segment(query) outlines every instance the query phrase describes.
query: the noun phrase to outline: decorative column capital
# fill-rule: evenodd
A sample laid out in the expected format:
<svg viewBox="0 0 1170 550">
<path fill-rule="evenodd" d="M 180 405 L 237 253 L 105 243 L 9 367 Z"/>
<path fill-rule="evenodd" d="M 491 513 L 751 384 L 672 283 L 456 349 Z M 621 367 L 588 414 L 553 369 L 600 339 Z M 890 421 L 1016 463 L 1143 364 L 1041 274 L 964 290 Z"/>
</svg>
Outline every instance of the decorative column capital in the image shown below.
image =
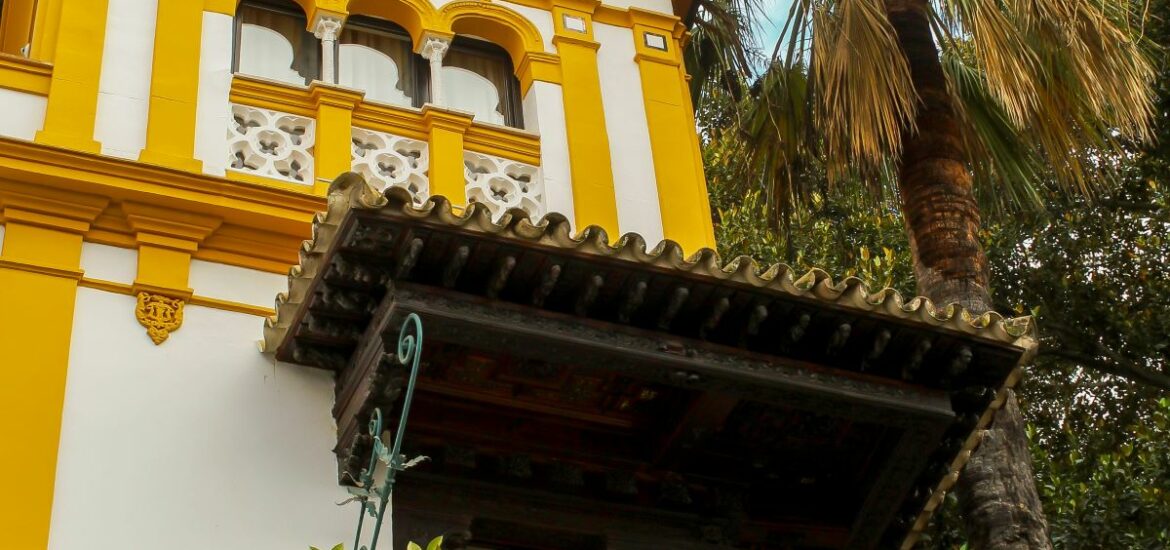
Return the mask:
<svg viewBox="0 0 1170 550">
<path fill-rule="evenodd" d="M 335 41 L 342 27 L 342 19 L 339 17 L 321 14 L 318 17 L 313 26 L 313 32 L 315 37 L 325 42 L 331 42 Z"/>
<path fill-rule="evenodd" d="M 421 56 L 433 62 L 442 60 L 449 49 L 451 41 L 450 37 L 428 33 L 423 37 L 422 46 L 419 51 Z"/>
</svg>

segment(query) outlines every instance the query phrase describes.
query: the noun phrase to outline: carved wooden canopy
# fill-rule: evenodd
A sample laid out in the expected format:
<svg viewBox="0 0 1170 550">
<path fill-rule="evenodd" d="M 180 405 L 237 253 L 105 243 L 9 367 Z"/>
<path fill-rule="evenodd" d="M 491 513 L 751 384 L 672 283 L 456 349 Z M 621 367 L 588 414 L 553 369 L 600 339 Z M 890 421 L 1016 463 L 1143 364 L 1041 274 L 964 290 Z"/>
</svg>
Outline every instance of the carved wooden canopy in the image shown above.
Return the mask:
<svg viewBox="0 0 1170 550">
<path fill-rule="evenodd" d="M 711 250 L 686 259 L 669 241 L 648 253 L 639 237 L 629 234 L 611 247 L 594 227 L 572 238 L 567 220 L 554 215 L 535 225 L 521 214 L 493 222 L 489 213 L 475 205 L 456 215 L 441 197 L 417 209 L 399 189 L 380 195 L 351 173 L 334 182 L 328 212 L 320 215 L 267 330 L 265 347 L 280 360 L 335 370 L 341 482 L 354 478 L 366 454 L 365 422 L 374 406 L 394 414 L 405 373 L 391 357 L 403 316 L 417 312 L 425 325 L 423 368 L 406 437 L 411 454 L 425 454 L 433 460 L 402 475 L 395 502 L 400 537 L 417 539 L 449 532 L 453 548 L 465 541 L 477 548 L 893 548 L 911 543 L 951 483 L 1022 363 L 1034 348 L 1030 322 L 991 315 L 978 318 L 888 291 L 871 294 L 854 279 L 836 285 L 821 271 L 794 278 L 783 265 L 763 271 L 744 258 L 722 267 Z"/>
</svg>

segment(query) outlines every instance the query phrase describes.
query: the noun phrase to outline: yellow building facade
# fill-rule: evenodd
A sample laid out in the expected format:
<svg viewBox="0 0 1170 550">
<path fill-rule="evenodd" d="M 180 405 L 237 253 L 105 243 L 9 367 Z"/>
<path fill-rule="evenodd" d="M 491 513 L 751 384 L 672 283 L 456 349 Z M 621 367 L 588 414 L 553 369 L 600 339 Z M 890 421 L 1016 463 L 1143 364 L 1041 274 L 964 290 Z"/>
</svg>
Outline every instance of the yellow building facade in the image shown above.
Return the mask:
<svg viewBox="0 0 1170 550">
<path fill-rule="evenodd" d="M 483 202 L 498 218 L 518 208 L 534 219 L 558 212 L 579 230 L 598 225 L 613 239 L 636 232 L 652 247 L 665 238 L 679 242 L 688 253 L 715 245 L 682 55 L 686 34 L 680 19 L 690 7 L 665 0 L 453 0 L 3 0 L 0 33 L 0 434 L 5 452 L 0 453 L 0 531 L 5 549 L 147 548 L 166 540 L 169 548 L 284 548 L 331 544 L 351 534 L 351 513 L 332 504 L 346 497 L 333 475 L 332 379 L 327 373 L 279 364 L 257 351 L 256 340 L 318 211 L 325 210 L 327 185 L 339 174 L 355 170 L 378 188 L 406 187 L 418 203 L 440 194 L 457 206 Z"/>
</svg>

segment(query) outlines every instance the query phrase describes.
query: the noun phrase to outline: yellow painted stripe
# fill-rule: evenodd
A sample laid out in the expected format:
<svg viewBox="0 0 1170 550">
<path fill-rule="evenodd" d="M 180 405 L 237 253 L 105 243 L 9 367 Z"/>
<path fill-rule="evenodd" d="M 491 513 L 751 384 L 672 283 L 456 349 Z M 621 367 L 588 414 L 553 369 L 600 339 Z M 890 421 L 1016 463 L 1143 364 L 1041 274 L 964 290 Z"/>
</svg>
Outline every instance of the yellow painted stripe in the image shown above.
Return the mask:
<svg viewBox="0 0 1170 550">
<path fill-rule="evenodd" d="M 630 12 L 636 51 L 635 59 L 639 67 L 661 211 L 664 237 L 676 241 L 688 255 L 702 248 L 715 248 L 715 243 L 703 168 L 682 58 L 681 29 L 677 19 L 653 12 L 631 8 Z M 648 45 L 647 36 L 653 39 L 661 38 L 665 51 Z"/>
<path fill-rule="evenodd" d="M 108 6 L 107 0 L 71 0 L 60 4 L 60 14 L 52 62 L 54 66 L 47 102 L 44 127 L 36 136 L 37 142 L 89 152 L 100 152 L 100 144 L 93 139 L 96 116 L 99 83 Z"/>
<path fill-rule="evenodd" d="M 199 2 L 187 1 L 163 1 L 158 4 L 149 105 L 149 114 L 145 147 L 140 156 L 139 161 L 195 172 L 201 171 L 203 165 L 194 158 L 196 112 L 198 89 L 203 10 Z"/>
<path fill-rule="evenodd" d="M 87 204 L 63 204 L 23 195 L 9 195 L 4 208 L 5 236 L 0 257 L 0 384 L 0 399 L 5 411 L 0 416 L 0 433 L 11 451 L 0 453 L 0 484 L 7 497 L 0 499 L 0 530 L 8 548 L 43 548 L 47 547 L 54 490 L 57 457 L 77 284 L 80 277 L 81 233 L 104 206 L 105 200 L 78 195 L 77 200 Z M 61 218 L 46 210 L 58 208 L 67 214 Z"/>
<path fill-rule="evenodd" d="M 52 71 L 52 66 L 44 63 L 0 53 L 0 87 L 43 96 L 49 93 Z"/>
<path fill-rule="evenodd" d="M 569 7 L 553 7 L 555 35 L 552 39 L 561 58 L 566 131 L 567 135 L 575 221 L 579 229 L 595 224 L 605 229 L 611 240 L 617 240 L 619 229 L 610 150 L 601 91 L 597 52 L 600 45 L 593 40 L 592 12 L 578 2 Z M 577 18 L 584 22 L 585 33 L 565 28 L 564 21 L 566 16 Z"/>
</svg>

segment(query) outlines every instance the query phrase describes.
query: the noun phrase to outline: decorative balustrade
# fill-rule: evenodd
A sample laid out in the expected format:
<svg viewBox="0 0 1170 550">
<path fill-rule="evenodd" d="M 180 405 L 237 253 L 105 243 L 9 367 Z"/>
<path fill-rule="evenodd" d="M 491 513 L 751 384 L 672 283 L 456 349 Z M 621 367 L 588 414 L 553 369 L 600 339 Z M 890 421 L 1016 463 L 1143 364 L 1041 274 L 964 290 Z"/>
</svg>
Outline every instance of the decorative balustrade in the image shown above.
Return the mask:
<svg viewBox="0 0 1170 550">
<path fill-rule="evenodd" d="M 429 165 L 429 147 L 426 142 L 382 132 L 378 132 L 354 127 L 351 132 L 352 138 L 352 170 L 364 176 L 367 182 L 382 190 L 395 186 L 404 188 L 410 192 L 416 205 L 420 205 L 430 195 L 427 173 Z"/>
<path fill-rule="evenodd" d="M 313 151 L 315 143 L 315 123 L 313 119 L 282 112 L 236 104 L 232 104 L 232 120 L 227 131 L 229 166 L 234 170 L 311 185 L 314 180 Z"/>
<path fill-rule="evenodd" d="M 469 202 L 476 202 L 486 205 L 492 213 L 494 219 L 499 219 L 509 208 L 519 208 L 527 212 L 534 220 L 545 213 L 543 181 L 538 167 L 498 157 L 467 151 L 464 154 L 466 195 Z"/>
<path fill-rule="evenodd" d="M 308 97 L 287 103 L 293 113 L 254 106 L 275 95 L 270 84 L 242 80 L 240 97 L 231 104 L 232 117 L 227 129 L 227 162 L 232 172 L 277 179 L 312 186 L 316 181 L 326 182 L 337 174 L 317 174 L 315 165 L 316 147 L 321 146 L 320 161 L 328 171 L 345 170 L 325 158 L 327 153 L 345 155 L 335 137 L 346 131 L 326 126 L 335 118 L 313 118 Z M 462 150 L 464 197 L 449 197 L 455 203 L 482 203 L 497 220 L 510 208 L 520 208 L 535 220 L 547 212 L 542 174 L 540 166 L 478 151 L 522 151 L 516 157 L 535 163 L 540 156 L 525 151 L 536 149 L 534 138 L 500 130 L 490 125 L 471 127 L 464 136 L 466 149 Z M 370 110 L 380 117 L 370 119 L 387 127 L 376 130 L 351 125 L 348 129 L 350 138 L 349 168 L 383 191 L 393 185 L 410 191 L 416 205 L 421 205 L 432 193 L 430 174 L 432 148 L 428 141 L 382 131 L 400 126 L 410 135 L 416 123 L 421 130 L 426 125 L 416 112 L 393 109 L 385 113 Z M 273 88 L 284 91 L 286 98 L 298 99 L 299 89 Z M 327 143 L 316 144 L 317 133 L 330 136 Z"/>
</svg>

